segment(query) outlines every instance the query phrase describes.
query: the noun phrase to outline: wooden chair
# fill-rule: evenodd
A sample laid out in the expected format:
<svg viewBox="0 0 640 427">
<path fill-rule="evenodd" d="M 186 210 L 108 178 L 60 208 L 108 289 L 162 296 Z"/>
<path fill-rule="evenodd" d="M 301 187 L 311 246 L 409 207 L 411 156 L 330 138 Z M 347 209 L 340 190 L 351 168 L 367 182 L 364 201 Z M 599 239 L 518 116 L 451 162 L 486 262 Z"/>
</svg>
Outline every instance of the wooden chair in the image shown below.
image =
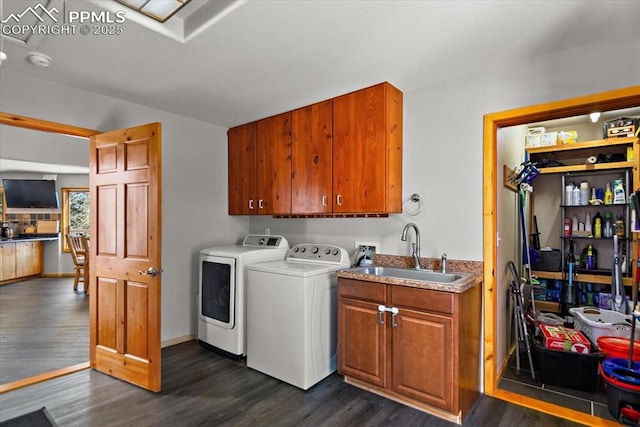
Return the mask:
<svg viewBox="0 0 640 427">
<path fill-rule="evenodd" d="M 84 292 L 88 294 L 89 282 L 89 246 L 87 236 L 81 236 L 66 234 L 67 240 L 73 260 L 75 273 L 74 280 L 74 291 L 77 291 L 78 283 L 82 280 L 84 287 Z"/>
</svg>

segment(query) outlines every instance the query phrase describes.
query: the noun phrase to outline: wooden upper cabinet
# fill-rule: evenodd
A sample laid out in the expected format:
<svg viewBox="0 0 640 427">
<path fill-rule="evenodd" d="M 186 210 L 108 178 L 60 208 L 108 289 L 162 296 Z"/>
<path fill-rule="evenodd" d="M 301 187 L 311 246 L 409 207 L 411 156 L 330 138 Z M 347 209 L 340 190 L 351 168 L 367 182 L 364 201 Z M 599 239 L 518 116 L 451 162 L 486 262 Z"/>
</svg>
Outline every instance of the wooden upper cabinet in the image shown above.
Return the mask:
<svg viewBox="0 0 640 427">
<path fill-rule="evenodd" d="M 371 87 L 228 130 L 229 180 L 229 214 L 303 215 L 328 214 L 402 213 L 402 166 L 403 94 L 389 83 L 382 83 Z"/>
<path fill-rule="evenodd" d="M 256 122 L 229 129 L 227 134 L 228 136 L 228 193 L 229 205 L 228 207 L 230 215 L 238 215 L 257 214 L 257 200 L 256 155 Z"/>
<path fill-rule="evenodd" d="M 291 212 L 297 214 L 331 213 L 333 209 L 332 197 L 333 133 L 333 101 L 329 100 L 292 111 L 292 166 L 291 193 Z"/>
<path fill-rule="evenodd" d="M 378 85 L 335 98 L 334 103 L 333 185 L 334 201 L 333 212 L 340 213 L 400 213 L 402 209 L 402 134 L 403 130 L 402 111 L 403 93 L 386 82 Z"/>
<path fill-rule="evenodd" d="M 289 112 L 258 121 L 256 131 L 257 139 L 257 180 L 258 214 L 287 214 L 291 212 L 291 113 Z"/>
</svg>

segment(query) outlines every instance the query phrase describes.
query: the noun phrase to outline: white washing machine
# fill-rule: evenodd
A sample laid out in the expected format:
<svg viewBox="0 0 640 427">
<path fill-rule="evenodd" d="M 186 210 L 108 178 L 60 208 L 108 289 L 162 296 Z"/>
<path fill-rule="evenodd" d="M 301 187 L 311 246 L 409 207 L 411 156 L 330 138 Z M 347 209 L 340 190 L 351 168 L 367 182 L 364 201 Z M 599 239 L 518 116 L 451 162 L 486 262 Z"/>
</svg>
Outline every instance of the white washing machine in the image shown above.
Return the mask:
<svg viewBox="0 0 640 427">
<path fill-rule="evenodd" d="M 201 250 L 199 260 L 198 324 L 197 329 L 198 340 L 206 347 L 223 352 L 227 356 L 238 359 L 246 355 L 246 291 L 247 267 L 255 263 L 285 259 L 289 249 L 288 241 L 283 236 L 269 235 L 250 235 L 245 237 L 242 245 L 213 247 Z"/>
<path fill-rule="evenodd" d="M 286 259 L 248 266 L 247 299 L 247 366 L 300 388 L 306 390 L 335 371 L 337 363 L 337 270 L 350 267 L 350 260 L 346 249 L 331 245 L 302 244 L 294 246 L 289 252 Z"/>
</svg>

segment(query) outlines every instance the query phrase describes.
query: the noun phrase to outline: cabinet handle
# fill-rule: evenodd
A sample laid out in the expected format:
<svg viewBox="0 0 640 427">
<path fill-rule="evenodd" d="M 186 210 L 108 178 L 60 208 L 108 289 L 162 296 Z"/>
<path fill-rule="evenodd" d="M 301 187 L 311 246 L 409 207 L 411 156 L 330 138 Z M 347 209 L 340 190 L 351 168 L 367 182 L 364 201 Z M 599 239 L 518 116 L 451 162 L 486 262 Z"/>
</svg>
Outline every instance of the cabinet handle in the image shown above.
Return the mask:
<svg viewBox="0 0 640 427">
<path fill-rule="evenodd" d="M 378 324 L 380 325 L 384 325 L 384 312 L 388 310 L 387 309 L 384 305 L 379 305 L 378 308 Z"/>
<path fill-rule="evenodd" d="M 260 199 L 258 205 L 259 209 L 263 209 L 264 207 L 263 203 L 263 199 Z"/>
<path fill-rule="evenodd" d="M 322 197 L 322 206 L 325 207 L 327 206 L 327 197 L 328 196 L 324 195 Z"/>
<path fill-rule="evenodd" d="M 253 203 L 253 199 L 250 199 L 248 203 L 249 209 L 252 210 L 254 209 Z"/>
<path fill-rule="evenodd" d="M 392 307 L 390 311 L 391 311 L 392 315 L 392 327 L 395 328 L 397 327 L 396 318 L 399 312 L 399 309 L 396 307 Z"/>
<path fill-rule="evenodd" d="M 338 206 L 341 206 L 342 205 L 341 200 L 341 196 L 339 193 L 336 197 L 336 202 Z"/>
</svg>

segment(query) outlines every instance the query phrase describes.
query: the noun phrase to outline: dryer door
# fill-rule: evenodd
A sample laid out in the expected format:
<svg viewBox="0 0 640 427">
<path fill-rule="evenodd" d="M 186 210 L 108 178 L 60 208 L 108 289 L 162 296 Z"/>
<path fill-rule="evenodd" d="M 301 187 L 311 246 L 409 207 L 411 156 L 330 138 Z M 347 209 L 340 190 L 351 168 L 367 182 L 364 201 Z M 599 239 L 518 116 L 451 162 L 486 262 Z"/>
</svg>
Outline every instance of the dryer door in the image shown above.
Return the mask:
<svg viewBox="0 0 640 427">
<path fill-rule="evenodd" d="M 235 325 L 236 301 L 236 258 L 231 258 L 219 257 L 208 255 L 201 255 L 200 261 L 199 300 L 200 311 L 199 314 L 200 318 L 208 323 L 228 329 L 233 329 Z"/>
</svg>

